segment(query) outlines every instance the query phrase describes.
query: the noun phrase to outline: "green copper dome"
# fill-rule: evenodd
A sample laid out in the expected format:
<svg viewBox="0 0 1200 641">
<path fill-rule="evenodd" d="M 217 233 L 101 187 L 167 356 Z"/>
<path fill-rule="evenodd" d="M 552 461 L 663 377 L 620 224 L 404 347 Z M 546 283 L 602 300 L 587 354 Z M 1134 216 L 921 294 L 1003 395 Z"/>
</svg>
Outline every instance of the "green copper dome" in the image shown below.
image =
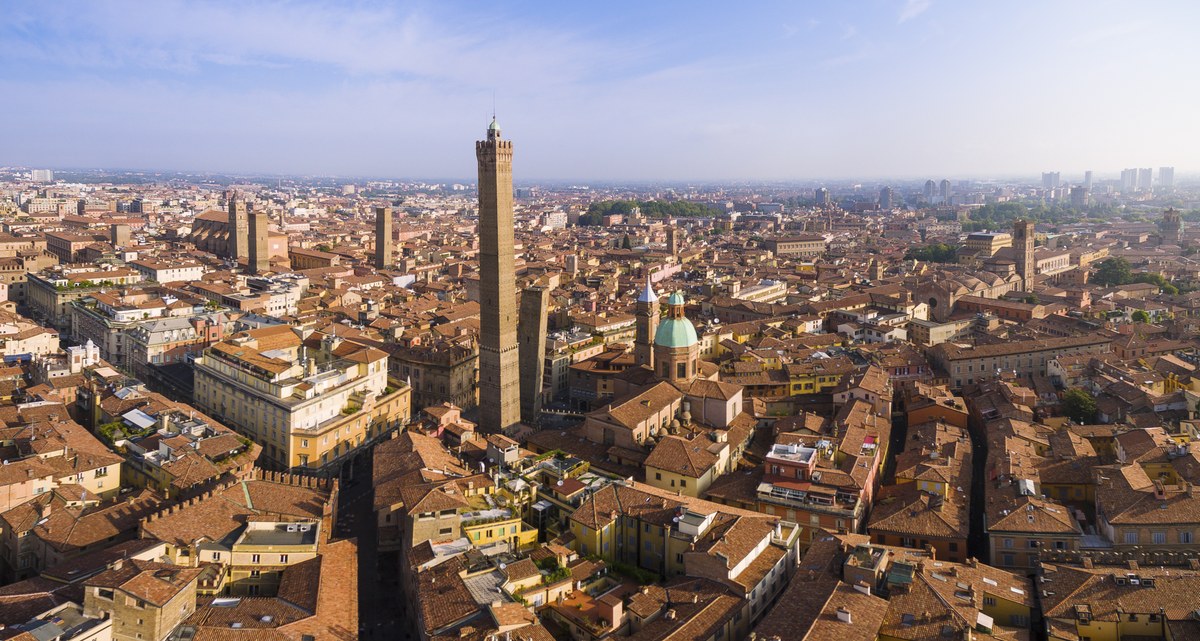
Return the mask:
<svg viewBox="0 0 1200 641">
<path fill-rule="evenodd" d="M 498 131 L 501 130 L 495 117 L 494 116 L 488 128 L 490 132 L 491 131 Z"/>
<path fill-rule="evenodd" d="M 659 324 L 654 339 L 655 345 L 668 348 L 689 347 L 698 343 L 698 336 L 693 324 L 685 318 L 677 319 L 669 318 Z"/>
<path fill-rule="evenodd" d="M 672 293 L 668 300 L 668 305 L 674 306 L 677 305 L 682 306 L 685 304 L 685 300 L 683 296 L 680 292 L 677 291 Z"/>
</svg>

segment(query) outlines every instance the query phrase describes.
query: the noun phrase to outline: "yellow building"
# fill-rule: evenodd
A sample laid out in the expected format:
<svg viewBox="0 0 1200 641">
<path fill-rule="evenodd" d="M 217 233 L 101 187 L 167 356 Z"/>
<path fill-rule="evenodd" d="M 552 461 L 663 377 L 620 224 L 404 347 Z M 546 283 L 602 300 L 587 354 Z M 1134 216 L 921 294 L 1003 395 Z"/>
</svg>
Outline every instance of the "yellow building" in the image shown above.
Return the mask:
<svg viewBox="0 0 1200 641">
<path fill-rule="evenodd" d="M 317 557 L 317 544 L 319 537 L 320 523 L 315 521 L 291 523 L 281 522 L 260 522 L 252 521 L 247 524 L 247 528 L 230 547 L 228 554 L 229 573 L 227 590 L 229 594 L 255 596 L 273 596 L 277 591 L 283 570 L 289 566 L 308 561 Z M 216 549 L 208 549 L 210 558 Z"/>
<path fill-rule="evenodd" d="M 1191 630 L 1194 623 L 1193 609 L 1200 591 L 1200 578 L 1180 567 L 1141 567 L 1135 562 L 1117 566 L 1076 567 L 1062 564 L 1041 563 L 1038 574 L 1039 585 L 1043 591 L 1042 604 L 1048 638 L 1053 641 L 1062 640 L 1119 641 L 1133 639 L 1179 639 L 1182 631 Z"/>
<path fill-rule="evenodd" d="M 195 363 L 194 401 L 197 407 L 263 446 L 262 459 L 278 468 L 332 468 L 365 443 L 406 422 L 411 414 L 411 387 L 388 377 L 388 355 L 382 351 L 339 338 L 336 334 L 314 335 L 304 340 L 291 326 L 274 326 L 244 332 L 209 347 Z"/>
</svg>

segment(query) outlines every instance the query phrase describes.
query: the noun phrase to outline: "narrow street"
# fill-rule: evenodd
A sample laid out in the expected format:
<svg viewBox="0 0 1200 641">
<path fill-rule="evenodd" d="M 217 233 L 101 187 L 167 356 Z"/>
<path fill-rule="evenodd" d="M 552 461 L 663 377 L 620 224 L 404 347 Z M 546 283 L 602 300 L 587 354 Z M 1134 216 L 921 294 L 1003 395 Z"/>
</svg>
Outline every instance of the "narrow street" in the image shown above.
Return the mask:
<svg viewBox="0 0 1200 641">
<path fill-rule="evenodd" d="M 397 558 L 394 553 L 378 554 L 372 507 L 373 495 L 371 481 L 373 448 L 368 448 L 365 452 L 347 464 L 342 475 L 337 527 L 338 537 L 356 538 L 358 543 L 358 592 L 360 639 L 401 639 L 407 631 L 400 617 L 400 590 Z"/>
</svg>

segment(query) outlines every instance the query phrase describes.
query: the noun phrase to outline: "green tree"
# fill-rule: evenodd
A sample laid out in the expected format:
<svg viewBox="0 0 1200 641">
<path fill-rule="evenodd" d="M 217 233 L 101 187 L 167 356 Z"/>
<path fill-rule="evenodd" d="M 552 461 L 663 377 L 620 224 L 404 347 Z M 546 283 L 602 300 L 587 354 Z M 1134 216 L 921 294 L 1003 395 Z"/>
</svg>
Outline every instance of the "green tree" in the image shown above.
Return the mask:
<svg viewBox="0 0 1200 641">
<path fill-rule="evenodd" d="M 1124 257 L 1113 257 L 1102 261 L 1093 274 L 1091 281 L 1097 284 L 1107 286 L 1123 285 L 1132 282 L 1133 277 L 1129 263 Z"/>
<path fill-rule="evenodd" d="M 952 263 L 956 261 L 957 257 L 957 248 L 945 243 L 939 243 L 919 247 L 915 247 L 908 250 L 905 255 L 905 259 L 919 260 L 925 262 Z"/>
<path fill-rule="evenodd" d="M 1150 320 L 1150 316 L 1146 311 L 1142 310 L 1136 310 L 1131 316 L 1132 320 L 1136 323 L 1148 323 Z"/>
<path fill-rule="evenodd" d="M 1090 424 L 1095 421 L 1097 410 L 1097 404 L 1094 396 L 1084 389 L 1078 388 L 1072 388 L 1063 393 L 1062 397 L 1061 406 L 1064 414 L 1073 421 L 1079 424 Z"/>
<path fill-rule="evenodd" d="M 621 247 L 627 250 L 632 249 L 632 244 L 630 238 L 628 234 L 626 234 L 623 239 Z"/>
</svg>

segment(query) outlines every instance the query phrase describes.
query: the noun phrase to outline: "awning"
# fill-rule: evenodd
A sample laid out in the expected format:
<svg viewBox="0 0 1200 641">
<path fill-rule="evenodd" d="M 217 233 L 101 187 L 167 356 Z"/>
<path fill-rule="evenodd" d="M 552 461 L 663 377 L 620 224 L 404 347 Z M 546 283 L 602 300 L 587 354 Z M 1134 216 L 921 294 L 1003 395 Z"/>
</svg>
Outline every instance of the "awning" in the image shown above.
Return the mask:
<svg viewBox="0 0 1200 641">
<path fill-rule="evenodd" d="M 122 415 L 123 419 L 136 426 L 143 429 L 148 429 L 156 424 L 156 420 L 141 410 L 135 409 Z"/>
</svg>

